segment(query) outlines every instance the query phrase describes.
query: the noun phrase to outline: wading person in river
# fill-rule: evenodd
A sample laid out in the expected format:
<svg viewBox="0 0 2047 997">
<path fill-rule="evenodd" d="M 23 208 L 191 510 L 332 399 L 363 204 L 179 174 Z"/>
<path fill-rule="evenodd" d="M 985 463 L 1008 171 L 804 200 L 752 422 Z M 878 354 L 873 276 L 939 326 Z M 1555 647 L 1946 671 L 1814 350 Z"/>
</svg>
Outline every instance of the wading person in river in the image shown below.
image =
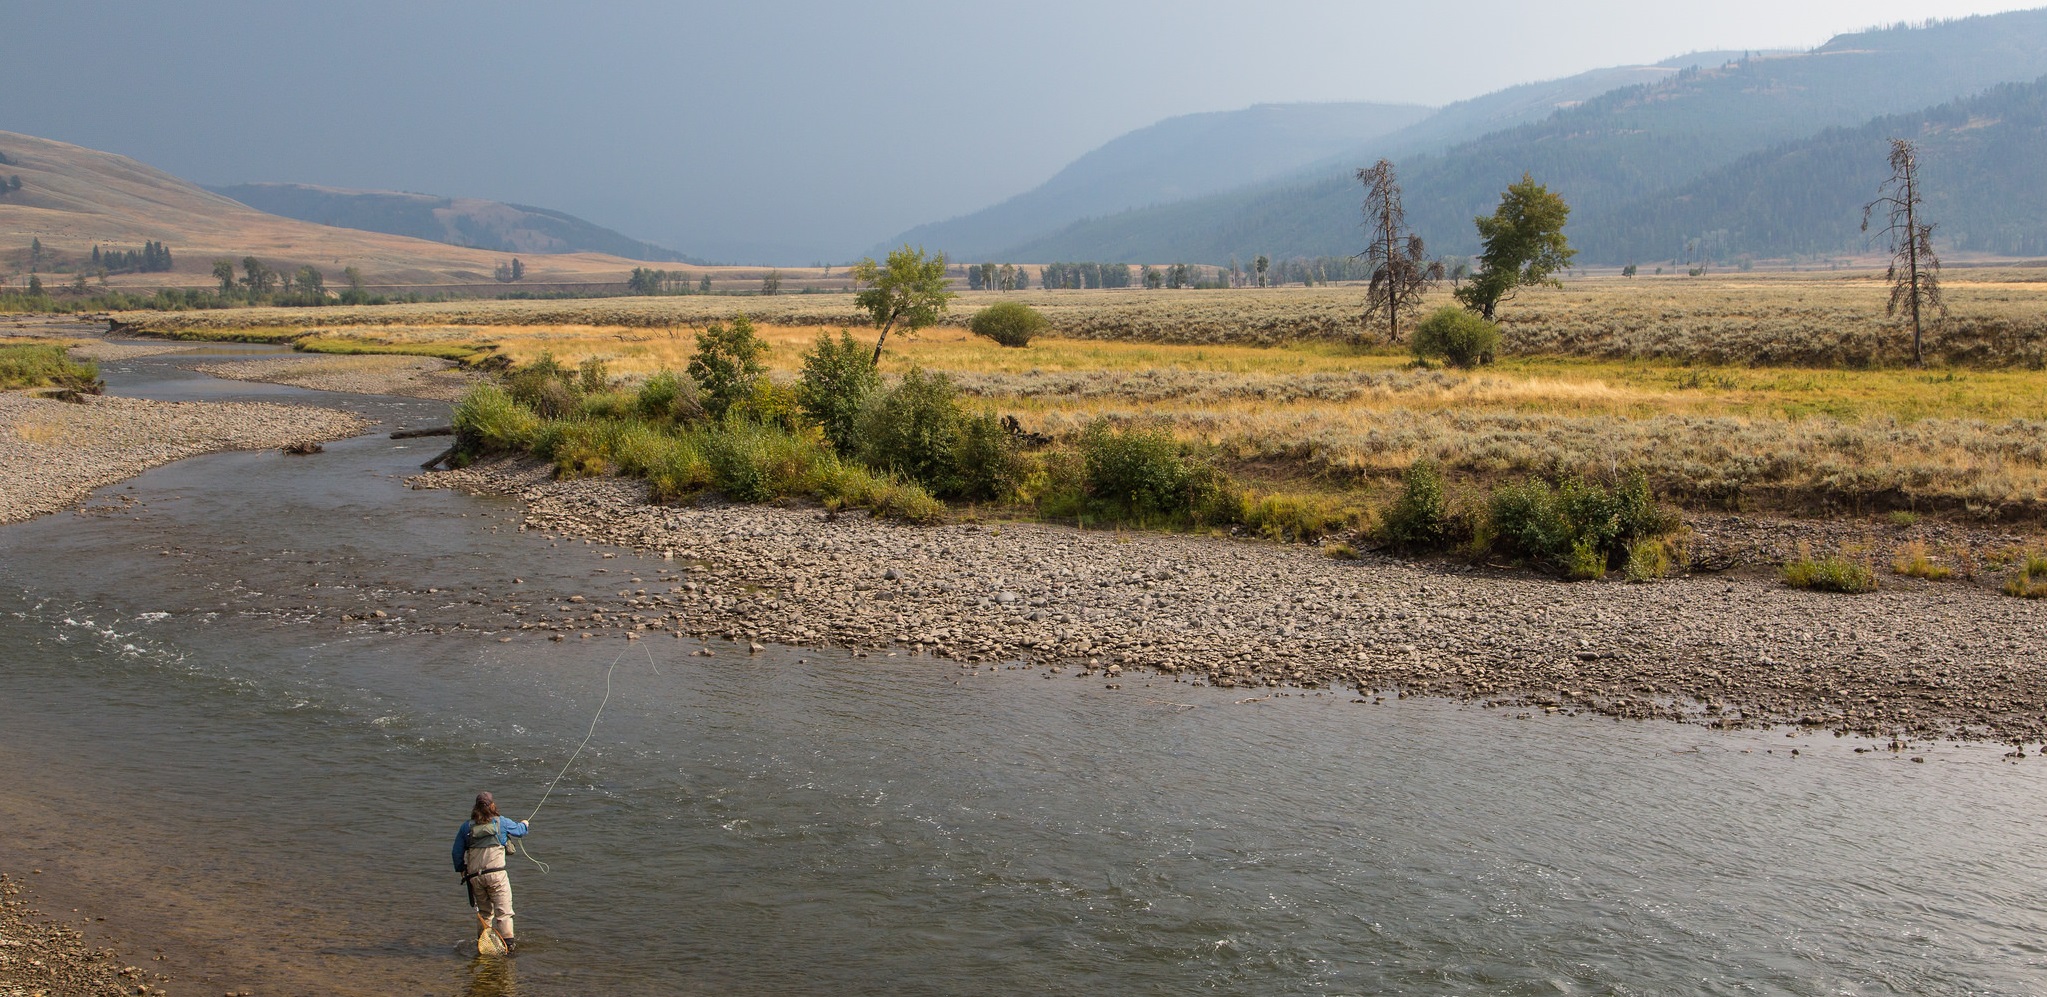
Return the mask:
<svg viewBox="0 0 2047 997">
<path fill-rule="evenodd" d="M 506 859 L 510 848 L 508 838 L 526 836 L 530 824 L 500 816 L 492 794 L 486 791 L 477 794 L 469 820 L 462 824 L 453 844 L 453 863 L 468 889 L 472 907 L 502 941 L 507 952 L 515 951 L 514 911 Z"/>
</svg>

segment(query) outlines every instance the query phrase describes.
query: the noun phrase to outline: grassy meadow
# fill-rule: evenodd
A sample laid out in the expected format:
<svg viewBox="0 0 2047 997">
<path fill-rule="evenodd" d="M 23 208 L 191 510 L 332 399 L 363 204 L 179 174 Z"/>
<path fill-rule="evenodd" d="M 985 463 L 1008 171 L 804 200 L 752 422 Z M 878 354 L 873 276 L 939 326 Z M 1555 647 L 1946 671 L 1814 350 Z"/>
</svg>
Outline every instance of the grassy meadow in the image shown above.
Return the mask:
<svg viewBox="0 0 2047 997">
<path fill-rule="evenodd" d="M 1524 291 L 1501 307 L 1504 347 L 1496 363 L 1468 371 L 1418 367 L 1402 346 L 1356 339 L 1364 292 L 1355 287 L 1190 291 L 963 293 L 952 307 L 958 323 L 995 299 L 1021 300 L 1045 313 L 1051 331 L 1024 349 L 1006 349 L 950 325 L 890 340 L 883 372 L 946 371 L 972 403 L 1018 417 L 1027 429 L 1066 440 L 1093 422 L 1158 425 L 1214 451 L 1233 475 L 1254 486 L 1370 510 L 1397 490 L 1400 472 L 1421 458 L 1440 463 L 1454 490 L 1532 475 L 1604 477 L 1642 469 L 1659 496 L 1687 507 L 1818 514 L 1906 509 L 2039 522 L 2047 507 L 2047 286 L 2047 271 L 1951 272 L 1948 316 L 1929 336 L 1929 367 L 1904 366 L 1910 335 L 1882 314 L 1886 291 L 1873 273 L 1579 279 L 1558 290 Z M 818 333 L 862 326 L 849 295 L 737 298 L 706 296 L 123 314 L 117 318 L 153 334 L 288 339 L 315 350 L 415 350 L 469 361 L 496 353 L 521 366 L 548 354 L 569 365 L 597 356 L 618 376 L 635 379 L 688 364 L 698 328 L 745 312 L 772 349 L 766 361 L 779 379 L 791 380 Z"/>
</svg>

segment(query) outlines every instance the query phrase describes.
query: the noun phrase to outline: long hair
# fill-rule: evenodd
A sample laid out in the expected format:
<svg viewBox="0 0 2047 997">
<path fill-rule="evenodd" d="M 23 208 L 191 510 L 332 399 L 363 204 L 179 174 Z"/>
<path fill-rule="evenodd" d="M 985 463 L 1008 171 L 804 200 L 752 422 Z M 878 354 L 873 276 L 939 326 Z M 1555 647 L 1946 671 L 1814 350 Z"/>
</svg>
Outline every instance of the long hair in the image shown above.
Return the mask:
<svg viewBox="0 0 2047 997">
<path fill-rule="evenodd" d="M 473 807 L 470 820 L 474 823 L 481 823 L 499 817 L 499 812 L 493 800 L 489 802 L 480 802 Z"/>
</svg>

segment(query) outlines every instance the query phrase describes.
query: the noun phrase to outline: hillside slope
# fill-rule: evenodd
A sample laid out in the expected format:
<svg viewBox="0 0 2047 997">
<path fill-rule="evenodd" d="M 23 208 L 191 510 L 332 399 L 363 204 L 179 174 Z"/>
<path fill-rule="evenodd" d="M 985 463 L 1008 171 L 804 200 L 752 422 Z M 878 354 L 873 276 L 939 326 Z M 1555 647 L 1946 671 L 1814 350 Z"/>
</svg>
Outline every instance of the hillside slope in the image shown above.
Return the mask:
<svg viewBox="0 0 2047 997">
<path fill-rule="evenodd" d="M 1430 107 L 1361 103 L 1264 104 L 1236 111 L 1192 114 L 1170 118 L 1119 137 L 1081 156 L 1039 187 L 972 214 L 911 229 L 890 242 L 889 248 L 906 243 L 948 252 L 954 259 L 971 260 L 992 250 L 1052 231 L 1078 219 L 1200 196 L 1287 174 L 1365 141 L 1421 121 L 1433 113 Z"/>
<path fill-rule="evenodd" d="M 148 240 L 164 243 L 171 249 L 175 271 L 112 278 L 116 284 L 206 283 L 213 259 L 254 256 L 287 273 L 307 264 L 320 268 L 333 283 L 345 266 L 357 266 L 372 284 L 434 284 L 486 283 L 508 255 L 416 239 L 318 225 L 264 213 L 124 156 L 0 130 L 1 175 L 19 175 L 23 187 L 0 197 L 0 277 L 18 278 L 28 270 L 31 241 L 42 243 L 44 273 L 67 273 L 83 262 L 95 244 L 107 249 L 140 249 Z M 609 255 L 583 253 L 527 259 L 527 282 L 621 280 L 637 261 Z"/>
<path fill-rule="evenodd" d="M 267 213 L 330 226 L 385 233 L 507 253 L 540 254 L 591 252 L 652 261 L 700 263 L 671 249 L 640 241 L 574 216 L 547 209 L 474 198 L 455 198 L 413 193 L 361 190 L 286 183 L 253 183 L 228 186 L 209 186 L 205 189 Z"/>
<path fill-rule="evenodd" d="M 1910 112 L 2003 83 L 2030 80 L 2047 72 L 2047 10 L 2033 10 L 1841 36 L 1808 53 L 1744 59 L 1678 73 L 1664 81 L 1612 91 L 1545 118 L 1452 147 L 1437 155 L 1400 159 L 1409 222 L 1438 253 L 1467 254 L 1477 249 L 1470 218 L 1490 210 L 1504 187 L 1528 171 L 1573 204 L 1572 236 L 1600 246 L 1599 232 L 1613 216 L 1756 152 L 1834 127 L 1859 125 L 1877 116 Z M 1280 257 L 1355 253 L 1360 245 L 1357 184 L 1347 174 L 1334 172 L 1318 179 L 1296 179 L 1076 224 L 1052 236 L 1013 245 L 996 255 L 1011 259 L 1127 259 L 1213 262 L 1265 253 Z M 1623 262 L 1604 249 L 1583 262 Z"/>
<path fill-rule="evenodd" d="M 1980 95 L 1909 114 L 1884 116 L 1854 128 L 1839 128 L 1753 154 L 1672 191 L 1618 209 L 1573 239 L 1588 256 L 1604 260 L 1729 261 L 1740 257 L 1777 258 L 1830 254 L 1872 244 L 1860 227 L 1861 211 L 1890 173 L 1886 160 L 1890 138 L 1909 139 L 1917 144 L 1926 218 L 1935 221 L 1938 244 L 1961 252 L 2006 256 L 2047 256 L 2047 188 L 2040 165 L 2047 162 L 2047 76 L 2030 83 L 2002 85 Z"/>
</svg>

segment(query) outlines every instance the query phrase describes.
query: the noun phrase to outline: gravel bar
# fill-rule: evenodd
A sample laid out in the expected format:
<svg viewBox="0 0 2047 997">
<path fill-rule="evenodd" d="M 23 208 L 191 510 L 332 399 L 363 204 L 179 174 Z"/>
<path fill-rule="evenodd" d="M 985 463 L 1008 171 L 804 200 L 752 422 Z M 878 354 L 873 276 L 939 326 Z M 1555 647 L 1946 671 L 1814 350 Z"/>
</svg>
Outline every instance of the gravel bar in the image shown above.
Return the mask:
<svg viewBox="0 0 2047 997">
<path fill-rule="evenodd" d="M 610 477 L 556 482 L 541 463 L 514 459 L 413 478 L 414 485 L 520 496 L 527 505 L 523 529 L 671 557 L 665 581 L 518 609 L 517 628 L 561 638 L 607 629 L 863 649 L 902 648 L 977 668 L 1022 663 L 1120 685 L 1132 671 L 1225 688 L 1342 687 L 1358 691 L 1358 701 L 1421 693 L 1521 711 L 1581 712 L 1732 727 L 1787 725 L 1877 736 L 2037 741 L 2047 734 L 2047 606 L 1974 585 L 1897 579 L 1875 594 L 1846 596 L 1789 589 L 1764 572 L 1701 573 L 1650 584 L 1564 583 L 1525 572 L 1375 556 L 1338 561 L 1307 547 L 1186 535 L 1086 530 L 1026 523 L 907 526 L 807 507 L 648 504 L 642 484 Z"/>
<path fill-rule="evenodd" d="M 458 370 L 455 363 L 437 358 L 396 355 L 346 355 L 267 358 L 195 365 L 193 369 L 219 378 L 289 384 L 316 390 L 365 394 L 400 395 L 450 401 L 458 399 L 477 382 L 476 375 Z"/>
<path fill-rule="evenodd" d="M 97 488 L 173 461 L 214 451 L 267 449 L 343 438 L 363 432 L 371 423 L 356 414 L 312 406 L 262 403 L 166 402 L 93 395 L 76 404 L 17 393 L 0 393 L 0 486 L 0 526 L 71 507 Z"/>
</svg>

